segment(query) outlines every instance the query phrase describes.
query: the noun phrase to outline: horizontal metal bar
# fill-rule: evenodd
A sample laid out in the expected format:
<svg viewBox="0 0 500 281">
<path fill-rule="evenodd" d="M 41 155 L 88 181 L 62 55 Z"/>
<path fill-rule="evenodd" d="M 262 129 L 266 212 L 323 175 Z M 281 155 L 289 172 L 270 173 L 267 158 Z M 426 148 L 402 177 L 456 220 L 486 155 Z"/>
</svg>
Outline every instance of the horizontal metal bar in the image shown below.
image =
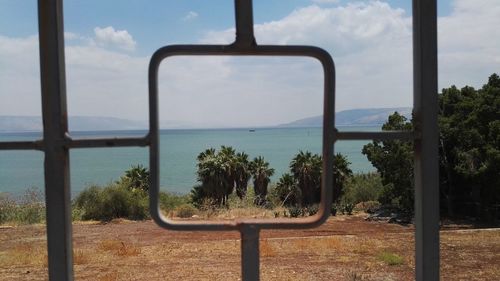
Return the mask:
<svg viewBox="0 0 500 281">
<path fill-rule="evenodd" d="M 397 139 L 404 140 L 413 140 L 417 138 L 415 132 L 411 131 L 394 131 L 372 132 L 338 132 L 338 130 L 335 134 L 335 139 L 338 140 L 399 140 Z"/>
<path fill-rule="evenodd" d="M 183 231 L 240 231 L 241 228 L 250 225 L 258 227 L 260 229 L 307 229 L 317 227 L 324 223 L 330 216 L 330 211 L 325 211 L 325 206 L 321 205 L 317 214 L 313 216 L 302 218 L 288 218 L 266 219 L 244 219 L 207 221 L 197 220 L 193 221 L 191 220 L 187 221 L 173 220 L 163 215 L 160 208 L 156 206 L 156 211 L 153 210 L 154 220 L 159 226 L 170 230 Z M 155 208 L 153 204 L 150 208 Z M 331 204 L 327 207 L 330 208 Z"/>
<path fill-rule="evenodd" d="M 111 147 L 131 147 L 135 146 L 144 147 L 149 145 L 150 141 L 149 137 L 147 135 L 146 137 L 136 138 L 113 138 L 91 139 L 75 139 L 67 138 L 65 141 L 66 146 L 69 148 L 88 148 Z"/>
<path fill-rule="evenodd" d="M 150 69 L 158 68 L 162 60 L 168 57 L 177 56 L 290 56 L 313 57 L 323 62 L 332 61 L 330 54 L 321 48 L 313 46 L 291 45 L 259 45 L 242 47 L 238 45 L 171 45 L 163 47 L 157 50 L 153 55 L 150 62 Z M 333 60 L 331 63 L 333 68 Z"/>
<path fill-rule="evenodd" d="M 34 141 L 22 141 L 4 142 L 0 142 L 0 150 L 38 150 L 42 151 L 44 143 L 43 140 L 36 140 Z"/>
</svg>

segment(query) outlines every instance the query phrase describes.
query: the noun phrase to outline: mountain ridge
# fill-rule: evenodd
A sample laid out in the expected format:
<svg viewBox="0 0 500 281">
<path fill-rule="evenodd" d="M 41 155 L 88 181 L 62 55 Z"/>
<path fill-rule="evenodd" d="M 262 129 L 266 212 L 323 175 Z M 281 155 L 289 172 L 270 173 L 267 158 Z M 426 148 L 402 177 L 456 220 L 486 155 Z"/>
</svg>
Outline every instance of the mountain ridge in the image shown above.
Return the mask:
<svg viewBox="0 0 500 281">
<path fill-rule="evenodd" d="M 95 131 L 118 130 L 143 130 L 148 128 L 148 122 L 113 117 L 91 116 L 70 116 L 68 122 L 70 131 Z M 354 109 L 341 111 L 336 113 L 336 126 L 365 126 L 380 125 L 384 123 L 389 115 L 397 111 L 408 118 L 411 117 L 411 108 L 407 107 L 399 107 L 395 108 L 376 108 Z M 43 130 L 42 119 L 38 116 L 0 116 L 0 132 L 40 132 Z M 322 127 L 322 115 L 310 117 L 299 119 L 294 121 L 269 127 Z M 179 121 L 163 121 L 161 128 L 166 129 L 196 128 L 192 125 Z"/>
<path fill-rule="evenodd" d="M 388 108 L 370 108 L 346 110 L 337 112 L 335 118 L 336 118 L 335 123 L 338 126 L 364 126 L 383 125 L 387 120 L 388 116 L 397 111 L 399 113 L 410 119 L 411 117 L 412 108 L 408 107 L 392 107 Z M 318 127 L 322 126 L 323 119 L 322 115 L 310 117 L 296 120 L 291 122 L 278 125 L 278 127 Z"/>
</svg>

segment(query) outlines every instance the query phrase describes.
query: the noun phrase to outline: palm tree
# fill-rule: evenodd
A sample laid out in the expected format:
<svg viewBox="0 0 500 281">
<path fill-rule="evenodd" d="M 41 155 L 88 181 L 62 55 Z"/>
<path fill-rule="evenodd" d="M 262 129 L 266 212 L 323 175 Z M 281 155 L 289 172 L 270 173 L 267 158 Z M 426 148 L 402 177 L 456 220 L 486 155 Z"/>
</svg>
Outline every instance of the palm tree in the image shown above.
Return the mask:
<svg viewBox="0 0 500 281">
<path fill-rule="evenodd" d="M 285 173 L 279 180 L 276 186 L 276 193 L 283 205 L 288 206 L 296 205 L 300 199 L 300 190 L 297 185 L 295 178 L 289 173 Z"/>
<path fill-rule="evenodd" d="M 352 176 L 352 171 L 349 167 L 350 162 L 348 161 L 346 157 L 339 153 L 334 156 L 333 163 L 334 167 L 333 168 L 333 178 L 334 182 L 333 191 L 333 201 L 331 202 L 335 202 L 341 197 L 346 182 L 348 178 Z"/>
<path fill-rule="evenodd" d="M 302 195 L 302 205 L 309 205 L 318 202 L 320 199 L 321 177 L 322 167 L 322 160 L 321 156 L 312 153 L 307 151 L 306 152 L 300 151 L 292 160 L 290 164 L 290 169 L 292 173 L 294 178 L 297 180 L 298 186 L 301 191 Z"/>
<path fill-rule="evenodd" d="M 236 154 L 235 163 L 235 180 L 236 190 L 237 196 L 241 199 L 246 195 L 248 183 L 250 179 L 251 175 L 249 167 L 250 164 L 248 160 L 248 155 L 243 152 Z"/>
<path fill-rule="evenodd" d="M 275 170 L 273 168 L 269 168 L 269 163 L 265 161 L 263 157 L 259 156 L 253 160 L 250 164 L 250 170 L 254 179 L 253 184 L 254 182 L 254 187 L 256 198 L 255 204 L 262 205 L 265 201 L 267 193 L 267 188 L 270 181 L 270 177 L 273 175 Z"/>
<path fill-rule="evenodd" d="M 206 150 L 198 155 L 197 160 L 198 158 L 198 168 L 197 173 L 198 181 L 200 181 L 202 186 L 203 192 L 207 197 L 214 199 L 215 202 L 219 204 L 223 204 L 225 196 L 227 183 L 226 182 L 226 168 L 220 158 L 218 154 L 215 153 L 215 149 L 211 148 Z"/>
<path fill-rule="evenodd" d="M 219 159 L 223 169 L 225 172 L 225 179 L 223 182 L 223 187 L 224 193 L 223 200 L 223 204 L 227 203 L 228 196 L 232 193 L 235 186 L 236 178 L 237 178 L 236 171 L 236 150 L 229 146 L 222 146 L 219 152 L 217 155 Z"/>
<path fill-rule="evenodd" d="M 149 191 L 150 179 L 150 173 L 148 169 L 139 164 L 136 166 L 132 166 L 129 170 L 125 171 L 125 175 L 121 177 L 121 182 L 126 184 L 128 188 L 134 190 L 136 189 L 145 191 Z"/>
</svg>

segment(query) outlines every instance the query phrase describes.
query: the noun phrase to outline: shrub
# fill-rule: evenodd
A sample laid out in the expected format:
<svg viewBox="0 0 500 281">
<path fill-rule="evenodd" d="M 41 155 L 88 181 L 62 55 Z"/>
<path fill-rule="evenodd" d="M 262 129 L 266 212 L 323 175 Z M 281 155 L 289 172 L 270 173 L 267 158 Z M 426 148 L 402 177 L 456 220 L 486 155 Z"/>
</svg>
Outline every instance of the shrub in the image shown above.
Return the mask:
<svg viewBox="0 0 500 281">
<path fill-rule="evenodd" d="M 196 214 L 197 209 L 193 206 L 190 204 L 183 204 L 175 208 L 175 213 L 177 217 L 184 218 L 189 218 Z"/>
<path fill-rule="evenodd" d="M 341 213 L 347 215 L 352 215 L 354 208 L 354 204 L 353 204 L 349 202 L 342 202 L 339 208 Z"/>
<path fill-rule="evenodd" d="M 15 216 L 17 208 L 17 204 L 16 203 L 8 194 L 4 193 L 0 193 L 0 224 L 1 224 L 12 221 Z"/>
<path fill-rule="evenodd" d="M 287 208 L 289 213 L 290 217 L 295 218 L 299 217 L 304 215 L 304 210 L 301 208 L 297 206 L 291 206 Z"/>
<path fill-rule="evenodd" d="M 332 216 L 336 216 L 338 209 L 338 204 L 334 203 L 331 205 L 331 214 Z"/>
<path fill-rule="evenodd" d="M 10 222 L 22 224 L 31 224 L 44 222 L 45 218 L 45 207 L 43 193 L 36 188 L 30 188 L 24 193 L 20 199 L 16 200 L 7 194 L 0 194 L 0 224 Z"/>
<path fill-rule="evenodd" d="M 314 205 L 308 206 L 305 208 L 305 213 L 307 213 L 307 215 L 311 216 L 315 215 L 318 211 L 319 209 L 319 205 L 315 204 Z"/>
<path fill-rule="evenodd" d="M 344 191 L 344 195 L 342 196 L 342 200 L 355 204 L 362 202 L 371 201 L 379 201 L 381 195 L 382 195 L 384 188 L 381 177 L 378 173 L 368 173 L 366 174 L 362 173 L 360 174 L 356 174 L 349 179 L 346 184 Z"/>
<path fill-rule="evenodd" d="M 244 209 L 255 208 L 256 206 L 254 205 L 255 197 L 255 193 L 253 189 L 254 188 L 249 188 L 245 195 L 240 199 L 235 193 L 229 195 L 228 198 L 227 203 L 227 207 L 230 209 L 238 209 L 242 208 Z"/>
<path fill-rule="evenodd" d="M 130 189 L 118 184 L 111 184 L 105 187 L 93 186 L 81 192 L 74 200 L 73 208 L 80 209 L 81 211 L 81 218 L 84 220 L 95 220 L 108 221 L 117 218 L 124 218 L 138 220 L 149 218 L 149 212 L 148 197 L 145 191 L 138 189 Z"/>
<path fill-rule="evenodd" d="M 159 197 L 159 201 L 160 209 L 166 213 L 167 213 L 174 210 L 179 206 L 189 203 L 190 199 L 188 195 L 184 195 L 167 192 L 160 192 Z"/>
</svg>

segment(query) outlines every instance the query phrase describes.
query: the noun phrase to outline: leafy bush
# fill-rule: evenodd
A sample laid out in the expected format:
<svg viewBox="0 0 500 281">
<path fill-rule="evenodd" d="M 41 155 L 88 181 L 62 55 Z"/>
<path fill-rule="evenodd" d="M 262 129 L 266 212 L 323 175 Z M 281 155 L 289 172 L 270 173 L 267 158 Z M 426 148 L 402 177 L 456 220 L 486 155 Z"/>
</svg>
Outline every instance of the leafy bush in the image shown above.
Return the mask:
<svg viewBox="0 0 500 281">
<path fill-rule="evenodd" d="M 44 200 L 42 192 L 35 188 L 30 188 L 23 194 L 21 198 L 16 200 L 7 194 L 0 194 L 0 224 L 9 222 L 23 224 L 28 224 L 41 223 L 45 221 L 45 209 Z"/>
<path fill-rule="evenodd" d="M 382 183 L 382 179 L 378 173 L 360 173 L 353 176 L 349 178 L 345 186 L 344 193 L 341 200 L 349 202 L 355 204 L 362 202 L 371 201 L 379 201 L 380 197 L 383 192 L 384 186 Z"/>
<path fill-rule="evenodd" d="M 238 194 L 233 193 L 228 196 L 227 204 L 227 208 L 231 209 L 250 208 L 255 208 L 256 206 L 254 205 L 255 199 L 255 193 L 253 189 L 251 187 L 241 199 L 236 195 Z"/>
<path fill-rule="evenodd" d="M 160 192 L 159 196 L 159 200 L 160 208 L 163 211 L 167 213 L 184 204 L 188 204 L 190 199 L 188 195 L 177 194 L 168 192 Z"/>
<path fill-rule="evenodd" d="M 95 220 L 108 221 L 117 218 L 124 218 L 138 220 L 149 218 L 149 212 L 148 197 L 146 192 L 140 189 L 130 189 L 118 184 L 111 184 L 104 187 L 92 186 L 84 190 L 75 198 L 73 207 L 81 211 L 81 218 L 84 220 Z"/>
<path fill-rule="evenodd" d="M 349 202 L 341 202 L 340 206 L 339 207 L 339 211 L 343 214 L 348 215 L 352 215 L 354 208 L 355 205 Z"/>
<path fill-rule="evenodd" d="M 318 211 L 319 209 L 319 205 L 315 204 L 314 205 L 308 206 L 305 208 L 305 212 L 304 213 L 310 216 L 311 216 L 315 215 Z"/>
<path fill-rule="evenodd" d="M 189 218 L 196 214 L 197 209 L 193 206 L 190 204 L 184 204 L 179 206 L 174 210 L 177 217 L 184 218 Z"/>
<path fill-rule="evenodd" d="M 0 193 L 0 224 L 1 224 L 12 221 L 15 215 L 17 209 L 17 205 L 16 203 L 8 194 L 4 193 Z"/>
<path fill-rule="evenodd" d="M 336 216 L 338 209 L 338 204 L 334 203 L 331 205 L 331 214 L 332 216 Z"/>
<path fill-rule="evenodd" d="M 291 206 L 287 208 L 288 212 L 290 216 L 290 217 L 295 218 L 299 217 L 304 215 L 304 211 L 301 207 L 297 206 Z"/>
</svg>

